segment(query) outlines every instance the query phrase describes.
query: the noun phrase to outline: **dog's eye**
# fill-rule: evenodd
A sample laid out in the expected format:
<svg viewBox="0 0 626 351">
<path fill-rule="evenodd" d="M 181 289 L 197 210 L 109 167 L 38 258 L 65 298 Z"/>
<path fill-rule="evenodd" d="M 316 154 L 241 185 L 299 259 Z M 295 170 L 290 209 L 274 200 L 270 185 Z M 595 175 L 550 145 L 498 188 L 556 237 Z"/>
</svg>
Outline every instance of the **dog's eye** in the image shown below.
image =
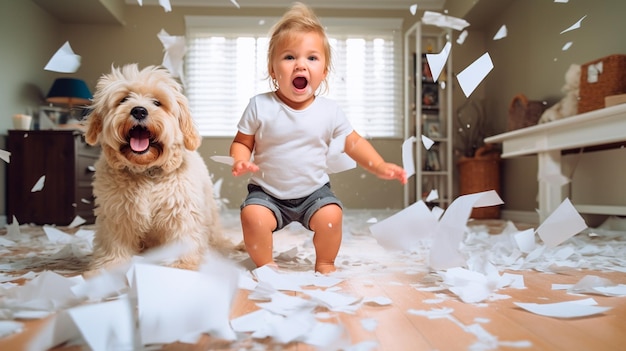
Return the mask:
<svg viewBox="0 0 626 351">
<path fill-rule="evenodd" d="M 158 106 L 162 106 L 161 105 L 160 101 L 156 100 L 155 101 L 154 99 L 153 104 L 158 107 Z"/>
<path fill-rule="evenodd" d="M 127 101 L 128 100 L 128 96 L 127 96 L 123 98 L 122 98 L 119 103 L 120 104 L 121 104 Z"/>
</svg>

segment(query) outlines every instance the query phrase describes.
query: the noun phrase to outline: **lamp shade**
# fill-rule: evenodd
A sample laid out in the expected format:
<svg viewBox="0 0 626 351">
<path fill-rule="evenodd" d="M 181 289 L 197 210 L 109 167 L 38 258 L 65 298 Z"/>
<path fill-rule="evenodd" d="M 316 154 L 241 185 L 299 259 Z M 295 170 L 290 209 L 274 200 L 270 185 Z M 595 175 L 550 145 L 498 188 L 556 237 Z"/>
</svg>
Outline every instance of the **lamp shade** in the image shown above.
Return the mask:
<svg viewBox="0 0 626 351">
<path fill-rule="evenodd" d="M 57 78 L 54 82 L 47 95 L 46 100 L 49 103 L 66 104 L 70 106 L 77 105 L 87 105 L 91 103 L 92 95 L 84 80 L 73 78 Z"/>
</svg>

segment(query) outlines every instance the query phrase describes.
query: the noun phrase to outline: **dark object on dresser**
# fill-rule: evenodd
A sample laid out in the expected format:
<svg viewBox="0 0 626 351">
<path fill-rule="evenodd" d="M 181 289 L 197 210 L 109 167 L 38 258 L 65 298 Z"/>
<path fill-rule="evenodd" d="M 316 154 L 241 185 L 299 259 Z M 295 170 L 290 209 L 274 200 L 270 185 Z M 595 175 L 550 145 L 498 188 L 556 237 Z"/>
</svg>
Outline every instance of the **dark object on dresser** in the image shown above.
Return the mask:
<svg viewBox="0 0 626 351">
<path fill-rule="evenodd" d="M 10 130 L 6 146 L 11 155 L 11 161 L 7 166 L 7 221 L 11 224 L 14 215 L 20 224 L 31 223 L 40 225 L 51 224 L 63 226 L 71 223 L 76 216 L 80 216 L 88 223 L 93 223 L 95 218 L 93 213 L 94 203 L 92 188 L 93 166 L 99 156 L 100 148 L 87 145 L 81 132 L 70 130 L 40 131 L 30 130 L 26 131 Z M 45 180 L 43 190 L 32 192 L 33 187 L 43 175 Z"/>
</svg>

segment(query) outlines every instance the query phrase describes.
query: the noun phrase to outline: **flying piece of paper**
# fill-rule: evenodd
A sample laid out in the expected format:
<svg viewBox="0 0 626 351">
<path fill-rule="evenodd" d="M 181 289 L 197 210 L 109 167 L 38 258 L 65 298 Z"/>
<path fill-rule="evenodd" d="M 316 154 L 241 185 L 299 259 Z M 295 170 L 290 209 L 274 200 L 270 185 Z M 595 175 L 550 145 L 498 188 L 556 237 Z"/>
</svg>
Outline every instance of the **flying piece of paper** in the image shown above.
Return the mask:
<svg viewBox="0 0 626 351">
<path fill-rule="evenodd" d="M 4 160 L 6 163 L 10 163 L 10 157 L 11 153 L 5 150 L 0 149 L 0 159 Z"/>
<path fill-rule="evenodd" d="M 45 180 L 45 175 L 42 175 L 32 188 L 31 191 L 31 192 L 35 192 L 40 191 L 44 188 Z"/>
<path fill-rule="evenodd" d="M 506 25 L 502 25 L 497 32 L 493 38 L 493 40 L 499 40 L 505 38 L 507 35 L 507 29 Z"/>
<path fill-rule="evenodd" d="M 64 73 L 75 73 L 80 66 L 81 61 L 81 57 L 75 54 L 72 49 L 68 41 L 66 41 L 57 51 L 52 57 L 46 65 L 44 70 L 55 72 Z"/>
<path fill-rule="evenodd" d="M 356 161 L 349 157 L 344 151 L 345 146 L 345 142 L 347 135 L 343 135 L 331 139 L 328 149 L 327 156 L 327 171 L 330 173 L 339 173 L 351 169 L 356 168 Z"/>
<path fill-rule="evenodd" d="M 216 162 L 225 164 L 231 166 L 233 165 L 234 161 L 232 157 L 230 156 L 224 156 L 214 155 L 209 158 Z"/>
<path fill-rule="evenodd" d="M 437 81 L 449 56 L 450 51 L 451 47 L 451 43 L 447 42 L 441 52 L 437 54 L 426 54 L 426 56 L 434 81 Z"/>
<path fill-rule="evenodd" d="M 431 139 L 423 135 L 421 137 L 422 143 L 426 150 L 429 150 L 432 146 L 434 143 L 435 142 Z"/>
<path fill-rule="evenodd" d="M 485 53 L 479 58 L 457 75 L 457 79 L 466 97 L 469 97 L 471 94 L 487 75 L 494 67 L 491 59 L 488 53 Z"/>
<path fill-rule="evenodd" d="M 421 21 L 426 24 L 433 25 L 444 28 L 449 28 L 460 31 L 469 26 L 469 23 L 463 19 L 441 14 L 436 12 L 429 11 L 425 11 Z"/>
<path fill-rule="evenodd" d="M 183 59 L 186 52 L 186 42 L 184 36 L 170 36 L 163 28 L 157 35 L 163 46 L 165 51 L 163 59 L 162 65 L 169 70 L 173 77 L 179 77 L 184 86 L 185 84 L 183 65 Z"/>
<path fill-rule="evenodd" d="M 415 142 L 416 138 L 413 136 L 405 140 L 402 145 L 402 157 L 403 167 L 406 173 L 407 179 L 412 176 L 415 172 L 414 158 L 413 149 L 413 145 Z"/>
<path fill-rule="evenodd" d="M 439 222 L 430 251 L 430 267 L 437 270 L 461 266 L 465 264 L 466 259 L 459 251 L 459 246 L 463 238 L 467 222 L 470 216 L 473 207 L 481 207 L 498 205 L 503 204 L 502 200 L 494 190 L 459 196 L 451 203 L 444 213 Z"/>
<path fill-rule="evenodd" d="M 463 30 L 458 37 L 456 42 L 458 43 L 456 44 L 462 45 L 467 37 L 468 36 L 468 32 L 467 30 Z"/>
<path fill-rule="evenodd" d="M 560 33 L 560 34 L 580 28 L 581 26 L 582 21 L 588 16 L 586 15 L 579 20 L 575 23 L 566 29 L 561 32 Z"/>
<path fill-rule="evenodd" d="M 548 247 L 554 247 L 571 237 L 579 233 L 583 230 L 587 228 L 585 221 L 576 210 L 570 200 L 567 197 L 537 229 L 539 236 Z"/>
</svg>

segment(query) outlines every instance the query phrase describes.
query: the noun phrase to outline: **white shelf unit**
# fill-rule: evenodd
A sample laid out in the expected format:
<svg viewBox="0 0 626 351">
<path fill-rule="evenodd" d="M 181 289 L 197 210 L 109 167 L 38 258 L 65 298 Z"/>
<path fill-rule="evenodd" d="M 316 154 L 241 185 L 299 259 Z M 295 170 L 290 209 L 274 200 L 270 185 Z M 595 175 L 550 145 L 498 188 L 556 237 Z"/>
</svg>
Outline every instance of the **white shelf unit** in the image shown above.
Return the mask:
<svg viewBox="0 0 626 351">
<path fill-rule="evenodd" d="M 409 185 L 405 187 L 404 198 L 405 207 L 421 199 L 425 201 L 431 190 L 437 190 L 439 198 L 429 203 L 445 209 L 451 203 L 453 191 L 453 169 L 452 92 L 451 86 L 452 58 L 451 53 L 438 81 L 433 83 L 424 83 L 422 79 L 423 75 L 422 55 L 426 53 L 428 47 L 432 48 L 432 53 L 440 52 L 449 37 L 451 39 L 451 31 L 431 26 L 424 26 L 421 22 L 417 22 L 404 33 L 404 70 L 406 78 L 404 84 L 404 92 L 405 140 L 412 136 L 416 138 L 414 146 L 414 152 L 416 172 L 409 180 Z M 425 88 L 432 89 L 434 85 L 437 98 L 436 109 L 430 108 L 424 104 L 423 95 Z M 433 121 L 438 128 L 439 135 L 434 137 L 423 129 L 426 123 L 430 126 Z M 436 143 L 427 151 L 420 137 L 424 134 Z M 432 162 L 428 162 L 429 153 L 435 153 L 439 162 Z M 439 167 L 424 167 L 433 164 Z"/>
</svg>

